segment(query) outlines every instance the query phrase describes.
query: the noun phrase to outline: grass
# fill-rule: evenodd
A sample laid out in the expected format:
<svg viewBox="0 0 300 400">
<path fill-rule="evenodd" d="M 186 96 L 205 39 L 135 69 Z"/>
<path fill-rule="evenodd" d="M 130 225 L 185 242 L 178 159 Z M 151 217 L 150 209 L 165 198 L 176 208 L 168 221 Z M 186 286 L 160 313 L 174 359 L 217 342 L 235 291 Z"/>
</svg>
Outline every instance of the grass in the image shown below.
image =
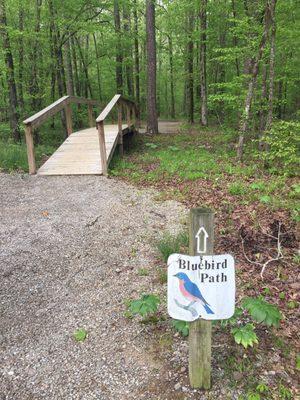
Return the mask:
<svg viewBox="0 0 300 400">
<path fill-rule="evenodd" d="M 140 137 L 131 150 L 122 160 L 118 156 L 114 157 L 110 167 L 110 173 L 135 183 L 147 185 L 157 185 L 161 187 L 163 182 L 172 182 L 173 197 L 182 200 L 189 197 L 190 185 L 205 182 L 214 185 L 215 189 L 226 190 L 227 195 L 236 197 L 236 201 L 245 205 L 256 202 L 273 209 L 282 208 L 291 211 L 292 216 L 295 220 L 299 220 L 299 205 L 300 193 L 299 184 L 293 182 L 293 178 L 288 177 L 284 170 L 278 169 L 275 173 L 265 169 L 262 161 L 258 159 L 255 150 L 255 143 L 248 142 L 245 153 L 245 161 L 241 164 L 236 161 L 235 147 L 236 139 L 236 131 L 227 129 L 223 131 L 219 128 L 202 128 L 185 124 L 178 134 L 147 136 Z M 180 191 L 176 186 L 176 182 L 181 182 Z"/>
<path fill-rule="evenodd" d="M 176 235 L 178 236 L 173 236 L 169 234 L 165 234 L 162 238 L 157 244 L 157 248 L 162 257 L 163 261 L 167 262 L 168 258 L 171 254 L 176 253 L 187 252 L 188 245 L 189 241 L 188 235 L 184 232 L 183 232 Z"/>
</svg>

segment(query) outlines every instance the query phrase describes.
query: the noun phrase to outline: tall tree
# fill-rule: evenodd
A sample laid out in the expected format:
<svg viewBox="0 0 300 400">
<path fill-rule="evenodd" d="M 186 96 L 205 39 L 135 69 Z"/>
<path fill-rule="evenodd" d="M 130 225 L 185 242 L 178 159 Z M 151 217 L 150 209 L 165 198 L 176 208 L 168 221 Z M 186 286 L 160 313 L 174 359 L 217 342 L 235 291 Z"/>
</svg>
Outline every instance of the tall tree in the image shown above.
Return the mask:
<svg viewBox="0 0 300 400">
<path fill-rule="evenodd" d="M 250 79 L 248 85 L 247 95 L 245 101 L 244 108 L 244 112 L 241 118 L 240 127 L 239 138 L 237 146 L 237 158 L 241 161 L 243 157 L 243 153 L 245 136 L 249 128 L 249 124 L 251 108 L 254 95 L 255 91 L 256 83 L 259 70 L 259 64 L 262 57 L 267 40 L 269 27 L 270 23 L 270 7 L 269 0 L 267 0 L 264 13 L 264 24 L 263 33 L 260 41 L 257 55 L 252 62 Z"/>
<path fill-rule="evenodd" d="M 121 22 L 120 15 L 119 0 L 114 0 L 114 19 L 115 31 L 117 39 L 116 44 L 116 84 L 117 92 L 120 94 L 124 93 L 123 92 L 123 56 L 121 38 L 122 38 L 121 31 Z"/>
<path fill-rule="evenodd" d="M 207 71 L 206 60 L 207 62 L 206 51 L 207 47 L 206 45 L 207 33 L 206 35 L 207 25 L 207 0 L 201 0 L 200 17 L 201 36 L 200 53 L 200 79 L 201 101 L 201 124 L 206 127 L 208 122 L 207 117 Z"/>
<path fill-rule="evenodd" d="M 20 141 L 21 137 L 19 125 L 19 117 L 18 104 L 17 91 L 15 79 L 15 74 L 13 57 L 10 43 L 10 39 L 7 27 L 6 8 L 5 0 L 0 0 L 0 33 L 2 37 L 3 45 L 3 49 L 5 57 L 7 80 L 9 95 L 10 122 L 11 132 L 12 130 L 12 135 L 15 141 Z"/>
<path fill-rule="evenodd" d="M 154 134 L 158 133 L 158 125 L 156 97 L 156 44 L 155 21 L 155 0 L 146 0 L 146 37 L 147 59 L 147 132 Z"/>
<path fill-rule="evenodd" d="M 138 105 L 139 107 L 140 105 L 140 64 L 139 43 L 139 38 L 138 21 L 137 4 L 137 0 L 134 0 L 133 17 L 134 15 L 134 53 L 135 71 L 134 76 L 135 74 L 135 98 Z"/>
</svg>

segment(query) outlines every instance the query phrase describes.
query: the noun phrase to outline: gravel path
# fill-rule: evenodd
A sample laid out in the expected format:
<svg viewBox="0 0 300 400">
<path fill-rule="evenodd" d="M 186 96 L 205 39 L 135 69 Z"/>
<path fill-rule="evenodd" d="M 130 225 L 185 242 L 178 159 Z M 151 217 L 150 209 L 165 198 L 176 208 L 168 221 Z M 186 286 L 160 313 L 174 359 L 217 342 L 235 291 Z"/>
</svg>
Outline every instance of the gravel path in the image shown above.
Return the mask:
<svg viewBox="0 0 300 400">
<path fill-rule="evenodd" d="M 124 300 L 137 296 L 144 291 L 156 291 L 151 272 L 155 252 L 153 242 L 165 229 L 176 231 L 185 212 L 184 207 L 175 202 L 157 202 L 153 191 L 140 191 L 121 182 L 101 177 L 43 177 L 0 174 L 0 282 L 0 399 L 19 400 L 48 399 L 115 399 L 169 399 L 162 391 L 161 396 L 148 391 L 161 375 L 162 364 L 148 350 L 148 345 L 139 331 L 140 326 L 124 317 Z M 73 338 L 74 331 L 82 327 L 88 331 L 88 336 L 84 343 L 77 343 Z M 149 269 L 149 276 L 142 277 L 137 273 L 140 267 Z"/>
</svg>

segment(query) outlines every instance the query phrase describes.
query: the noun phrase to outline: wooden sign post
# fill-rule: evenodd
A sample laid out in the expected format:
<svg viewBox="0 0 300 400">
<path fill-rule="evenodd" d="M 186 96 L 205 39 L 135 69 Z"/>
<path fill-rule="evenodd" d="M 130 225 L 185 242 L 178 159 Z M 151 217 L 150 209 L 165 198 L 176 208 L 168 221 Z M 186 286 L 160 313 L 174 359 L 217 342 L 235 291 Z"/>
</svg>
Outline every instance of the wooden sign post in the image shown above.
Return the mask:
<svg viewBox="0 0 300 400">
<path fill-rule="evenodd" d="M 211 321 L 199 319 L 190 323 L 189 344 L 189 375 L 190 383 L 193 388 L 198 388 L 209 389 L 211 386 Z M 213 255 L 214 237 L 214 214 L 210 209 L 202 208 L 198 208 L 190 210 L 189 233 L 189 252 L 191 256 L 208 255 Z"/>
<path fill-rule="evenodd" d="M 189 233 L 189 255 L 175 253 L 168 256 L 168 313 L 173 319 L 190 322 L 189 345 L 189 375 L 190 383 L 193 388 L 209 389 L 211 385 L 211 321 L 228 319 L 234 315 L 235 303 L 235 275 L 234 258 L 229 254 L 213 255 L 214 237 L 214 214 L 210 209 L 199 208 L 190 210 Z"/>
</svg>

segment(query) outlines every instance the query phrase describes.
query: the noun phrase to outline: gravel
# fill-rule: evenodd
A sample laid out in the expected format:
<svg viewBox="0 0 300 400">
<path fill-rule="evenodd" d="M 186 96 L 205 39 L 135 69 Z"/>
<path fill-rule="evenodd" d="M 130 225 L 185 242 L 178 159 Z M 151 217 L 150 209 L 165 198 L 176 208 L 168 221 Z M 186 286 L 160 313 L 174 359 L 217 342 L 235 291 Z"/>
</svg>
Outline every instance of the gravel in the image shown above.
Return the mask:
<svg viewBox="0 0 300 400">
<path fill-rule="evenodd" d="M 16 174 L 0 174 L 0 281 L 0 399 L 18 400 L 47 399 L 115 399 L 171 399 L 168 390 L 174 391 L 174 383 L 165 383 L 168 370 L 161 371 L 165 366 L 150 350 L 147 334 L 139 324 L 124 317 L 124 300 L 138 296 L 144 292 L 156 292 L 154 260 L 156 256 L 154 242 L 166 229 L 173 233 L 180 229 L 180 224 L 186 212 L 183 206 L 173 201 L 160 202 L 155 199 L 157 193 L 151 190 L 141 191 L 119 181 L 94 176 L 70 177 L 41 177 Z M 73 333 L 83 327 L 88 333 L 86 341 L 79 343 L 74 340 Z M 153 381 L 168 385 L 172 389 L 153 390 Z M 149 276 L 139 276 L 138 268 L 149 268 Z"/>
</svg>

